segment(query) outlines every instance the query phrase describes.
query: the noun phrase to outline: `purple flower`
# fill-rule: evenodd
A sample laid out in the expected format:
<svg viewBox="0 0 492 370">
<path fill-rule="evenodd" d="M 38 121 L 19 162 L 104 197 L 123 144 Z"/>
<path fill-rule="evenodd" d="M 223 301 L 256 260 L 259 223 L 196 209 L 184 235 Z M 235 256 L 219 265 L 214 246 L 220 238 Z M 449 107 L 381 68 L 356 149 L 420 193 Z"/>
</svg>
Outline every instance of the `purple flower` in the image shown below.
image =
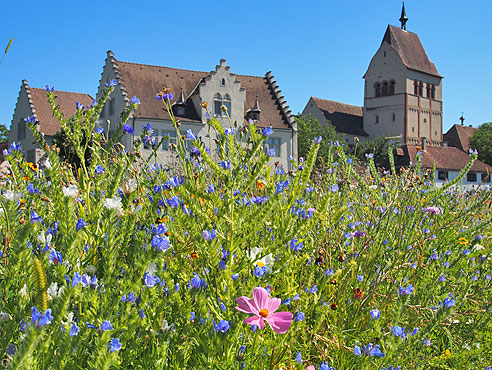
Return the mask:
<svg viewBox="0 0 492 370">
<path fill-rule="evenodd" d="M 394 336 L 395 335 L 397 337 L 402 336 L 402 338 L 405 333 L 405 328 L 397 326 L 394 326 L 392 330 Z"/>
<path fill-rule="evenodd" d="M 103 174 L 105 170 L 105 168 L 101 165 L 97 165 L 95 170 L 95 174 L 98 175 Z"/>
<path fill-rule="evenodd" d="M 42 217 L 38 215 L 35 211 L 31 210 L 31 223 L 34 224 L 37 222 L 41 222 L 42 224 Z"/>
<path fill-rule="evenodd" d="M 86 224 L 82 218 L 80 218 L 77 223 L 76 228 L 77 231 L 81 230 L 83 228 L 89 224 L 87 222 Z"/>
<path fill-rule="evenodd" d="M 47 309 L 44 314 L 42 312 L 38 311 L 36 307 L 32 307 L 31 309 L 32 315 L 32 323 L 38 328 L 51 323 L 54 317 L 51 315 L 52 311 L 51 309 Z"/>
<path fill-rule="evenodd" d="M 110 342 L 108 344 L 108 349 L 111 353 L 119 350 L 122 348 L 122 344 L 120 342 L 119 338 L 112 338 Z"/>
<path fill-rule="evenodd" d="M 215 324 L 214 322 L 214 330 L 217 332 L 225 333 L 226 332 L 230 329 L 230 321 L 222 320 L 220 320 L 218 324 Z"/>
<path fill-rule="evenodd" d="M 117 83 L 115 79 L 113 79 L 109 82 L 109 86 L 112 87 L 116 86 Z"/>
<path fill-rule="evenodd" d="M 380 318 L 380 311 L 378 309 L 374 309 L 370 311 L 370 314 L 372 318 L 376 320 Z"/>
<path fill-rule="evenodd" d="M 147 288 L 151 288 L 153 287 L 160 282 L 160 279 L 157 277 L 146 272 L 143 277 L 144 283 Z"/>
<path fill-rule="evenodd" d="M 63 263 L 63 261 L 61 253 L 56 251 L 54 247 L 50 250 L 49 259 L 54 265 L 61 264 Z"/>
<path fill-rule="evenodd" d="M 322 140 L 322 137 L 320 136 L 318 137 L 314 137 L 313 142 L 316 144 L 320 144 Z"/>
<path fill-rule="evenodd" d="M 275 148 L 270 148 L 267 153 L 267 156 L 270 157 L 274 157 L 275 155 Z"/>
<path fill-rule="evenodd" d="M 193 133 L 191 129 L 188 129 L 186 135 L 186 137 L 190 140 L 196 140 L 197 138 L 195 134 Z"/>
<path fill-rule="evenodd" d="M 71 326 L 71 328 L 69 334 L 70 337 L 77 336 L 79 332 L 80 328 L 78 327 L 76 323 L 72 323 Z"/>
<path fill-rule="evenodd" d="M 131 103 L 134 104 L 139 105 L 141 104 L 139 99 L 135 96 L 133 96 L 131 100 Z"/>
<path fill-rule="evenodd" d="M 126 123 L 125 123 L 122 128 L 122 131 L 128 134 L 133 135 L 135 131 L 131 126 Z"/>
<path fill-rule="evenodd" d="M 214 229 L 210 230 L 205 230 L 202 232 L 202 236 L 204 240 L 209 241 L 210 241 L 216 238 L 216 230 Z"/>
<path fill-rule="evenodd" d="M 269 136 L 273 134 L 273 130 L 271 125 L 270 127 L 264 127 L 262 130 L 262 135 L 267 136 Z"/>
<path fill-rule="evenodd" d="M 77 110 L 81 110 L 84 109 L 84 105 L 83 105 L 78 101 L 77 100 L 76 105 Z"/>
<path fill-rule="evenodd" d="M 153 247 L 160 251 L 164 252 L 170 248 L 171 246 L 169 238 L 168 238 L 165 236 L 160 237 L 156 235 L 154 236 L 153 237 L 151 243 L 152 247 Z"/>
<path fill-rule="evenodd" d="M 106 320 L 101 324 L 101 330 L 102 332 L 110 330 L 113 330 L 113 328 L 110 322 Z"/>
<path fill-rule="evenodd" d="M 444 299 L 443 303 L 443 307 L 446 308 L 450 308 L 454 306 L 455 305 L 454 296 L 453 298 L 453 293 L 450 293 L 447 298 Z"/>
</svg>

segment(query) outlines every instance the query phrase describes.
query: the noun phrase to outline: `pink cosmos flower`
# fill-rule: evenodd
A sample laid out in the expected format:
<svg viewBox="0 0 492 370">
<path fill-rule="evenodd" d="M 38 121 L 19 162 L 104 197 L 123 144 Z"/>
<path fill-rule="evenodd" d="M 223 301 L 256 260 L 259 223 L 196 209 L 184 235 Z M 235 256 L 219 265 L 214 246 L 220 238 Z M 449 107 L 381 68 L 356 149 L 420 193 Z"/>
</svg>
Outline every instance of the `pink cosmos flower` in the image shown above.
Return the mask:
<svg viewBox="0 0 492 370">
<path fill-rule="evenodd" d="M 252 325 L 257 325 L 262 331 L 264 328 L 264 321 L 266 321 L 274 331 L 280 334 L 286 333 L 292 323 L 293 315 L 292 313 L 287 311 L 281 312 L 275 312 L 279 307 L 281 303 L 281 299 L 277 298 L 270 298 L 266 289 L 259 287 L 253 288 L 253 299 L 244 296 L 237 298 L 238 307 L 235 308 L 242 312 L 255 315 L 244 320 L 244 323 Z"/>
<path fill-rule="evenodd" d="M 425 210 L 431 214 L 438 215 L 439 215 L 441 211 L 440 210 L 438 207 L 432 206 L 427 206 Z"/>
</svg>

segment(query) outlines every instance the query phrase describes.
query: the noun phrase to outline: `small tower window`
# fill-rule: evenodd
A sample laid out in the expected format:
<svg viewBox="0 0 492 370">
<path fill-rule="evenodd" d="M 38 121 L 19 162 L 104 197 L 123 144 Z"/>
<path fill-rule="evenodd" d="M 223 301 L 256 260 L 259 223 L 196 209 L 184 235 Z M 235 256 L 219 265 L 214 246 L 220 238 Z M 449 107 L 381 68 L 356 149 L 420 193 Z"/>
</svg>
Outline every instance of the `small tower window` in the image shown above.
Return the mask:
<svg viewBox="0 0 492 370">
<path fill-rule="evenodd" d="M 393 80 L 390 81 L 389 89 L 389 93 L 390 95 L 394 95 L 395 93 L 395 81 Z"/>
<path fill-rule="evenodd" d="M 431 98 L 431 85 L 429 84 L 428 83 L 426 87 L 426 91 L 427 95 L 426 96 L 427 98 Z"/>
<path fill-rule="evenodd" d="M 414 81 L 414 95 L 418 95 L 418 81 Z"/>
<path fill-rule="evenodd" d="M 392 121 L 395 122 L 396 120 L 396 114 L 394 113 L 392 113 Z"/>
<path fill-rule="evenodd" d="M 225 86 L 225 80 L 224 77 L 221 81 L 221 86 Z"/>
<path fill-rule="evenodd" d="M 431 90 L 431 99 L 435 99 L 435 87 L 436 86 L 432 85 Z"/>
<path fill-rule="evenodd" d="M 423 121 L 425 123 L 427 123 L 427 119 L 425 117 Z"/>
<path fill-rule="evenodd" d="M 422 97 L 423 95 L 423 88 L 424 86 L 423 81 L 422 83 L 420 80 L 419 85 L 418 95 Z"/>
<path fill-rule="evenodd" d="M 384 96 L 389 95 L 389 86 L 387 81 L 383 81 L 382 88 L 382 95 Z"/>
<path fill-rule="evenodd" d="M 375 119 L 375 123 L 378 124 L 379 122 L 379 115 L 376 115 Z"/>
<path fill-rule="evenodd" d="M 376 97 L 380 97 L 382 95 L 381 88 L 381 84 L 380 82 L 376 82 L 374 85 L 375 91 L 375 95 Z"/>
</svg>

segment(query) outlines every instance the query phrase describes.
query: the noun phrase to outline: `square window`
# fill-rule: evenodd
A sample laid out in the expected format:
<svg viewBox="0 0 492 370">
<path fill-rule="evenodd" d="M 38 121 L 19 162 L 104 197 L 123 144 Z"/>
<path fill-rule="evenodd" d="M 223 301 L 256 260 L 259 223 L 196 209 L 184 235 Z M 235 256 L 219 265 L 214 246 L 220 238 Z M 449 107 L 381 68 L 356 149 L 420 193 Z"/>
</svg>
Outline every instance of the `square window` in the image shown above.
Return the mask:
<svg viewBox="0 0 492 370">
<path fill-rule="evenodd" d="M 170 144 L 177 144 L 176 136 L 176 132 L 174 131 L 162 131 L 162 138 L 160 139 L 164 139 L 162 143 L 162 149 L 166 151 L 172 150 L 170 148 Z"/>
<path fill-rule="evenodd" d="M 446 181 L 448 178 L 448 172 L 446 171 L 438 171 L 438 180 Z"/>
<path fill-rule="evenodd" d="M 467 181 L 470 182 L 476 182 L 477 180 L 477 173 L 472 172 L 468 172 L 467 175 Z"/>
<path fill-rule="evenodd" d="M 281 139 L 279 138 L 275 138 L 269 137 L 264 143 L 264 148 L 265 152 L 267 152 L 271 149 L 273 148 L 275 151 L 275 157 L 280 157 L 281 155 Z"/>
</svg>

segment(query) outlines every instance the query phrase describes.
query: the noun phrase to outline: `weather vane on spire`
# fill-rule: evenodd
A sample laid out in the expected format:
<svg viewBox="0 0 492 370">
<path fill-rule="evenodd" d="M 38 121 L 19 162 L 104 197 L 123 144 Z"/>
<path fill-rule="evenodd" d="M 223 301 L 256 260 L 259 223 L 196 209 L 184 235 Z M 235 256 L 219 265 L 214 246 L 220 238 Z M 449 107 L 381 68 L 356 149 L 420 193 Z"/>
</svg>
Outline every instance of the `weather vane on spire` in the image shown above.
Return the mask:
<svg viewBox="0 0 492 370">
<path fill-rule="evenodd" d="M 401 23 L 401 29 L 406 30 L 406 22 L 408 21 L 408 17 L 406 16 L 405 7 L 405 0 L 403 0 L 402 10 L 400 19 L 399 20 Z"/>
</svg>

